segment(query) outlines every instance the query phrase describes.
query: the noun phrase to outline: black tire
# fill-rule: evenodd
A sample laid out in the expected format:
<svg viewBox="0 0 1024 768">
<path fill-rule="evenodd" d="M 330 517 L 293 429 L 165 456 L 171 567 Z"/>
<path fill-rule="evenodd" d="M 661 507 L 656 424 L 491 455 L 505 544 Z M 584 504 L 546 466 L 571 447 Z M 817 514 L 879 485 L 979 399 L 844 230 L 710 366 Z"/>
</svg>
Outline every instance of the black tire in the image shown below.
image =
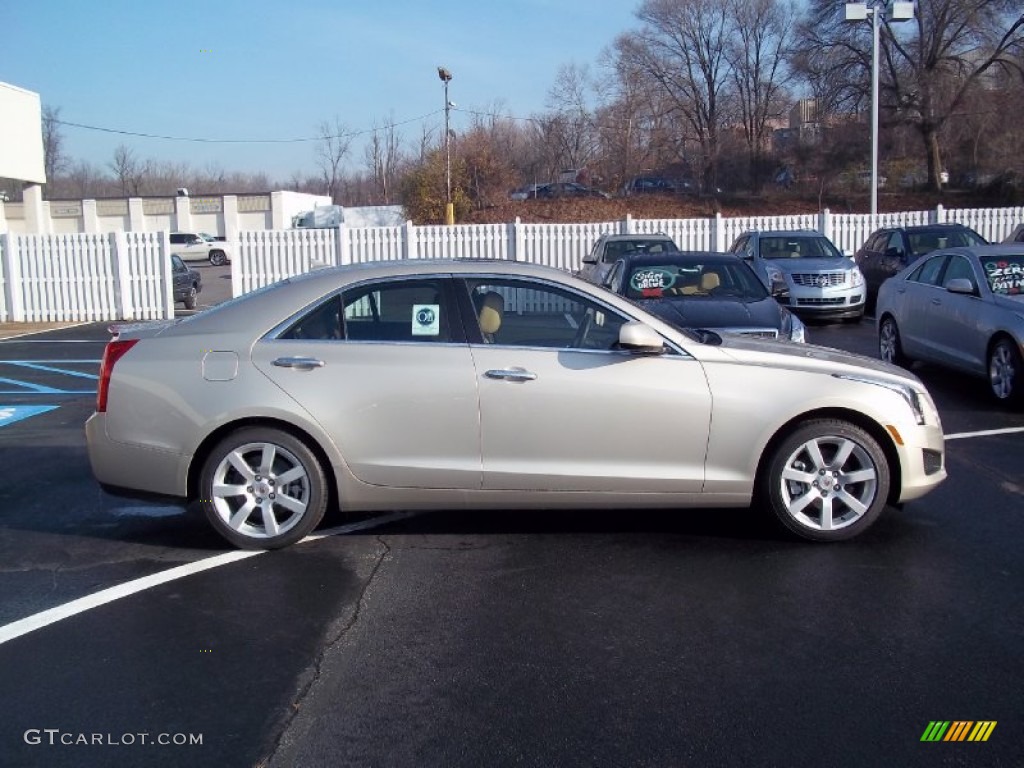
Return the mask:
<svg viewBox="0 0 1024 768">
<path fill-rule="evenodd" d="M 328 501 L 328 487 L 323 468 L 314 454 L 304 442 L 283 431 L 267 427 L 250 427 L 236 431 L 217 444 L 205 461 L 200 478 L 201 503 L 207 518 L 218 533 L 236 547 L 253 550 L 284 548 L 307 536 L 322 520 Z M 215 492 L 215 488 L 235 488 L 237 492 L 222 491 Z M 260 467 L 265 460 L 270 465 Z M 275 525 L 277 531 L 267 529 Z"/>
<path fill-rule="evenodd" d="M 1009 337 L 1001 337 L 992 344 L 988 354 L 987 367 L 990 390 L 997 402 L 1007 406 L 1017 408 L 1024 405 L 1024 361 L 1015 343 Z"/>
<path fill-rule="evenodd" d="M 227 257 L 224 251 L 220 250 L 214 250 L 209 253 L 209 261 L 214 266 L 222 266 L 228 262 Z"/>
<path fill-rule="evenodd" d="M 184 306 L 187 309 L 192 310 L 196 308 L 197 304 L 197 295 L 198 293 L 197 288 L 194 283 L 190 288 L 183 300 Z"/>
<path fill-rule="evenodd" d="M 910 364 L 910 360 L 903 351 L 900 334 L 895 319 L 887 314 L 881 321 L 879 328 L 879 355 L 882 360 L 899 366 L 906 367 Z"/>
<path fill-rule="evenodd" d="M 766 466 L 761 481 L 762 496 L 784 528 L 802 538 L 823 542 L 841 541 L 859 535 L 876 521 L 886 504 L 891 480 L 890 468 L 882 448 L 874 438 L 858 426 L 841 420 L 821 419 L 809 421 L 798 427 L 777 445 Z"/>
</svg>

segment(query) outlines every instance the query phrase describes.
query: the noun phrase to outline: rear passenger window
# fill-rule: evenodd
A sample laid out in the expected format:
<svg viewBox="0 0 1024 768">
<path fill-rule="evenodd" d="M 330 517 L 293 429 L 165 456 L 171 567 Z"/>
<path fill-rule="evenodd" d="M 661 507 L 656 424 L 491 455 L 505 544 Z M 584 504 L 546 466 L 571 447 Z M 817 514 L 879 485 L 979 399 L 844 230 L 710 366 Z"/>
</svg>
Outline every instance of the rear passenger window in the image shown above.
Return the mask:
<svg viewBox="0 0 1024 768">
<path fill-rule="evenodd" d="M 907 280 L 911 282 L 916 282 L 931 285 L 937 285 L 939 275 L 947 257 L 943 254 L 926 260 L 925 262 L 918 267 L 908 276 Z"/>
<path fill-rule="evenodd" d="M 451 342 L 450 321 L 451 312 L 444 299 L 443 287 L 440 280 L 411 280 L 389 282 L 355 288 L 342 293 L 344 336 L 345 340 L 368 341 Z"/>
</svg>

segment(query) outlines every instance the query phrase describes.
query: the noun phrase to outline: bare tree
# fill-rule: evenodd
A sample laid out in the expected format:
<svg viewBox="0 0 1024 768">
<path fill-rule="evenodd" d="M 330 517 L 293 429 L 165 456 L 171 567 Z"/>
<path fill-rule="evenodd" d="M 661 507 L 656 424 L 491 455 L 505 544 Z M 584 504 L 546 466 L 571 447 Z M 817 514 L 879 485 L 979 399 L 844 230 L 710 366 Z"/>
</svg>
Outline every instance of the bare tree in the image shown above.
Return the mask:
<svg viewBox="0 0 1024 768">
<path fill-rule="evenodd" d="M 548 94 L 548 108 L 554 112 L 545 122 L 546 137 L 558 148 L 558 160 L 564 168 L 585 169 L 597 153 L 599 144 L 593 112 L 589 105 L 593 89 L 587 68 L 569 64 L 559 68 L 555 82 Z"/>
<path fill-rule="evenodd" d="M 731 67 L 732 77 L 749 157 L 752 188 L 756 190 L 761 185 L 762 158 L 769 149 L 773 124 L 786 112 L 785 87 L 790 79 L 784 56 L 791 42 L 797 11 L 791 2 L 778 0 L 731 0 L 728 5 L 733 31 L 726 53 Z"/>
<path fill-rule="evenodd" d="M 61 132 L 59 119 L 60 109 L 47 105 L 42 109 L 42 133 L 44 157 L 44 170 L 48 186 L 56 182 L 58 177 L 66 170 L 69 164 L 69 159 L 64 152 L 64 140 Z"/>
<path fill-rule="evenodd" d="M 724 121 L 722 98 L 729 74 L 728 62 L 725 57 L 730 28 L 725 4 L 717 0 L 645 0 L 636 13 L 643 26 L 639 31 L 620 40 L 619 49 L 632 65 L 657 83 L 673 111 L 677 112 L 692 131 L 701 149 L 702 180 L 706 189 L 716 187 L 720 134 Z"/>
<path fill-rule="evenodd" d="M 319 138 L 316 149 L 316 163 L 321 175 L 325 188 L 325 192 L 334 200 L 339 196 L 342 176 L 342 164 L 349 152 L 352 139 L 351 133 L 337 116 L 331 121 L 322 121 L 318 127 Z"/>
<path fill-rule="evenodd" d="M 364 151 L 366 166 L 372 177 L 375 190 L 375 197 L 384 204 L 390 204 L 393 195 L 394 175 L 401 160 L 400 137 L 395 128 L 393 116 L 384 121 L 382 128 L 375 124 L 371 138 Z"/>
<path fill-rule="evenodd" d="M 940 135 L 948 120 L 965 104 L 970 93 L 1000 73 L 1024 74 L 1021 56 L 1024 45 L 1024 19 L 1019 0 L 931 0 L 915 3 L 915 20 L 901 25 L 882 20 L 880 92 L 880 124 L 913 126 L 921 138 L 930 187 L 941 189 L 942 156 Z M 865 101 L 870 81 L 871 40 L 870 25 L 844 23 L 842 5 L 828 0 L 812 0 L 808 19 L 802 29 L 804 60 L 813 63 L 808 75 L 815 77 L 819 71 L 832 82 L 830 89 L 836 100 L 852 96 Z"/>
<path fill-rule="evenodd" d="M 115 148 L 113 160 L 108 164 L 120 185 L 121 193 L 125 196 L 137 196 L 140 192 L 144 178 L 150 169 L 150 163 L 138 160 L 132 149 L 122 143 Z"/>
</svg>

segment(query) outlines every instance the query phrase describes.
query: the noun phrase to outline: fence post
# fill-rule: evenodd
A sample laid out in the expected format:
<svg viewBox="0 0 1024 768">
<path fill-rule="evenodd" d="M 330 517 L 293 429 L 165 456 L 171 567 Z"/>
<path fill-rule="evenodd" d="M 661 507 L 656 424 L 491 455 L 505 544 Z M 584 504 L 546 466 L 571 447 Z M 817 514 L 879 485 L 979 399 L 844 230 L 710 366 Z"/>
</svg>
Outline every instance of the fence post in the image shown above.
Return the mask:
<svg viewBox="0 0 1024 768">
<path fill-rule="evenodd" d="M 169 231 L 162 231 L 158 233 L 159 243 L 158 247 L 165 289 L 164 294 L 164 311 L 162 315 L 162 319 L 173 319 L 175 315 L 174 289 L 172 267 L 170 256 Z"/>
<path fill-rule="evenodd" d="M 24 293 L 25 285 L 21 275 L 19 236 L 11 233 L 0 234 L 0 240 L 4 240 L 2 250 L 5 256 L 3 267 L 5 283 L 4 288 L 9 316 L 10 320 L 17 322 L 24 321 L 25 317 L 24 306 Z"/>
<path fill-rule="evenodd" d="M 946 223 L 945 209 L 941 203 L 936 206 L 934 214 L 933 213 L 932 223 Z"/>
<path fill-rule="evenodd" d="M 339 224 L 335 232 L 336 244 L 335 242 L 336 260 L 336 264 L 341 265 L 347 265 L 352 263 L 350 248 L 350 244 L 347 237 L 346 225 L 342 220 Z"/>
<path fill-rule="evenodd" d="M 830 240 L 834 242 L 832 235 L 833 225 L 830 209 L 826 208 L 819 213 L 818 231 Z"/>
<path fill-rule="evenodd" d="M 724 225 L 722 216 L 720 212 L 716 211 L 712 226 L 711 238 L 713 251 L 722 252 L 726 250 Z"/>
<path fill-rule="evenodd" d="M 403 251 L 405 258 L 410 259 L 418 258 L 419 254 L 415 234 L 415 226 L 412 220 L 407 220 L 403 229 Z"/>
<path fill-rule="evenodd" d="M 511 251 L 510 256 L 512 260 L 517 261 L 521 260 L 521 256 L 525 254 L 525 236 L 522 224 L 521 219 L 518 215 L 511 225 Z"/>
<path fill-rule="evenodd" d="M 134 197 L 128 198 L 127 202 L 129 215 L 129 230 L 137 232 L 141 232 L 145 231 L 145 217 L 144 213 L 143 202 L 141 198 Z"/>
<path fill-rule="evenodd" d="M 620 234 L 633 234 L 634 230 L 634 226 L 631 213 L 627 213 L 625 217 L 620 224 Z"/>
<path fill-rule="evenodd" d="M 119 319 L 135 319 L 135 308 L 132 294 L 130 277 L 129 252 L 126 233 L 122 231 L 110 233 L 111 243 L 111 254 L 114 261 L 116 278 L 115 291 L 115 308 Z"/>
</svg>

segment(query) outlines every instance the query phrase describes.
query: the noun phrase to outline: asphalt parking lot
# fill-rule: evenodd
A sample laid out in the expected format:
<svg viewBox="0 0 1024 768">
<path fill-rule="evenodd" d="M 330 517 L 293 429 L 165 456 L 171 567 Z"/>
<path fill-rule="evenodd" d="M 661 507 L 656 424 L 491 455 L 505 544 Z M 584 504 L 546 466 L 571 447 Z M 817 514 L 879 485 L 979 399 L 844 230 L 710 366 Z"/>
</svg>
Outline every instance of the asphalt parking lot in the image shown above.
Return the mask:
<svg viewBox="0 0 1024 768">
<path fill-rule="evenodd" d="M 1024 590 L 1019 543 L 1024 537 L 1024 413 L 1009 413 L 988 402 L 983 382 L 927 367 L 915 368 L 938 402 L 947 438 L 948 481 L 927 498 L 887 512 L 873 529 L 851 542 L 827 546 L 791 541 L 750 511 L 491 513 L 437 513 L 326 520 L 321 537 L 269 555 L 228 551 L 194 511 L 165 502 L 127 501 L 101 493 L 90 475 L 81 427 L 91 411 L 106 328 L 97 323 L 0 341 L 0 437 L 7 465 L 0 497 L 0 761 L 4 766 L 161 765 L 254 766 L 343 765 L 844 766 L 1024 766 L 1019 680 L 1024 679 Z M 874 330 L 867 320 L 859 325 L 810 326 L 811 341 L 875 356 Z M 993 723 L 986 742 L 921 741 L 932 722 Z M 207 268 L 201 301 L 211 302 L 225 272 Z"/>
</svg>

